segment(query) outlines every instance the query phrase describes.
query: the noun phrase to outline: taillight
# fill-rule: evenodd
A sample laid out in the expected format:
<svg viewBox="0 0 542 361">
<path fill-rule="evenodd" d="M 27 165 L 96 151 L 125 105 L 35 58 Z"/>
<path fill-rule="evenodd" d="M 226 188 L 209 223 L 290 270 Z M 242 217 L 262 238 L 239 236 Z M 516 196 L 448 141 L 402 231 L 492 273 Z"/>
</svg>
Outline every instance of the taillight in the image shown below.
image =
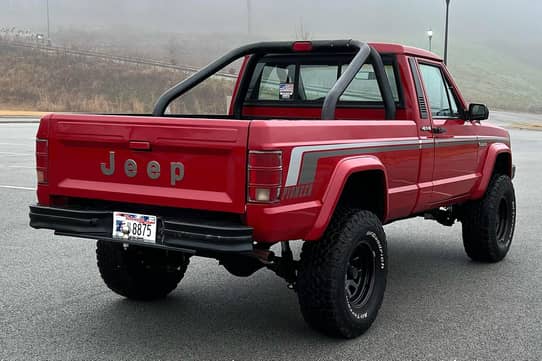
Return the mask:
<svg viewBox="0 0 542 361">
<path fill-rule="evenodd" d="M 259 203 L 274 203 L 279 201 L 282 178 L 282 151 L 250 151 L 248 161 L 248 201 Z"/>
<path fill-rule="evenodd" d="M 38 184 L 48 184 L 48 143 L 47 139 L 41 139 L 37 138 L 36 141 L 36 164 L 37 178 Z"/>
<path fill-rule="evenodd" d="M 292 50 L 295 52 L 309 52 L 313 50 L 312 43 L 309 41 L 296 41 L 298 42 L 294 42 L 292 46 Z"/>
</svg>

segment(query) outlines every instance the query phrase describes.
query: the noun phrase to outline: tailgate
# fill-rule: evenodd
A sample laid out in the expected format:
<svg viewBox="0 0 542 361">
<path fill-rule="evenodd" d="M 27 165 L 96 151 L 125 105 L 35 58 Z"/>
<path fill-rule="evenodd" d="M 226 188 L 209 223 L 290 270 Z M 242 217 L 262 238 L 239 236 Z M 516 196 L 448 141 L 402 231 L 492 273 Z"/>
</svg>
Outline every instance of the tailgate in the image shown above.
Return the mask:
<svg viewBox="0 0 542 361">
<path fill-rule="evenodd" d="M 247 144 L 249 121 L 217 119 L 171 118 L 89 115 L 52 115 L 49 136 L 49 182 L 50 194 L 63 196 L 206 210 L 240 213 L 245 212 Z"/>
</svg>

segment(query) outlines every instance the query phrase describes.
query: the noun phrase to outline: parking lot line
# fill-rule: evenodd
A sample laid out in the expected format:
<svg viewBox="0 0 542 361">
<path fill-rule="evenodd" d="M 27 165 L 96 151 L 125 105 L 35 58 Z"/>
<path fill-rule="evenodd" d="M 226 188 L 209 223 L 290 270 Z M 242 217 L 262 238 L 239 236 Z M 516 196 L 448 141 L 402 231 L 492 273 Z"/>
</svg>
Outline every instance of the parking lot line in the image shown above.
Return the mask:
<svg viewBox="0 0 542 361">
<path fill-rule="evenodd" d="M 0 152 L 0 155 L 13 156 L 31 156 L 35 154 L 33 153 L 23 153 L 5 152 Z"/>
<path fill-rule="evenodd" d="M 17 146 L 22 146 L 26 147 L 30 146 L 34 146 L 34 143 L 30 142 L 26 143 L 14 143 L 4 142 L 0 142 L 0 145 Z"/>
<path fill-rule="evenodd" d="M 36 190 L 36 188 L 30 187 L 12 186 L 10 185 L 0 185 L 0 188 L 9 189 L 23 190 L 34 191 Z"/>
</svg>

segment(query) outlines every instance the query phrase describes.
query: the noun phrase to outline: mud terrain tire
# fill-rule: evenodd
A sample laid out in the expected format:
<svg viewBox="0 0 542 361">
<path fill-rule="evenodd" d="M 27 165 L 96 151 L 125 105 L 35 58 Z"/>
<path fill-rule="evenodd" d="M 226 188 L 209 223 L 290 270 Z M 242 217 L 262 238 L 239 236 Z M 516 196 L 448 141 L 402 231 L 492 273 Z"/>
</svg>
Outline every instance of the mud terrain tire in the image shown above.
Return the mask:
<svg viewBox="0 0 542 361">
<path fill-rule="evenodd" d="M 302 250 L 300 266 L 296 287 L 303 317 L 312 328 L 327 335 L 344 338 L 354 338 L 365 332 L 372 324 L 382 303 L 386 286 L 387 268 L 387 250 L 385 234 L 379 218 L 371 212 L 357 209 L 343 209 L 337 211 L 321 240 L 314 242 L 305 242 Z"/>
</svg>

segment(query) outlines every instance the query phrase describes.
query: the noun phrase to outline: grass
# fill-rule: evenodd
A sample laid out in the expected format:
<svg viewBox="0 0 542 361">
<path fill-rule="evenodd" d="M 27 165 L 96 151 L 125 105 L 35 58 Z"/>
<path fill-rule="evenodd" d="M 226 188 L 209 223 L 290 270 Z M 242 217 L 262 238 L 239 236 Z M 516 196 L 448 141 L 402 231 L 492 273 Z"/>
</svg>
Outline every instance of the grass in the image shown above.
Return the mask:
<svg viewBox="0 0 542 361">
<path fill-rule="evenodd" d="M 4 46 L 0 55 L 0 89 L 2 89 L 0 100 L 0 109 L 38 110 L 48 112 L 92 112 L 115 113 L 151 113 L 155 102 L 161 93 L 187 76 L 179 71 L 148 66 L 124 64 L 104 61 L 70 55 L 45 53 L 37 50 L 8 48 Z M 170 107 L 172 112 L 200 114 L 225 114 L 226 104 L 226 96 L 231 95 L 234 85 L 232 81 L 212 78 L 203 83 L 188 94 L 174 102 Z"/>
</svg>

